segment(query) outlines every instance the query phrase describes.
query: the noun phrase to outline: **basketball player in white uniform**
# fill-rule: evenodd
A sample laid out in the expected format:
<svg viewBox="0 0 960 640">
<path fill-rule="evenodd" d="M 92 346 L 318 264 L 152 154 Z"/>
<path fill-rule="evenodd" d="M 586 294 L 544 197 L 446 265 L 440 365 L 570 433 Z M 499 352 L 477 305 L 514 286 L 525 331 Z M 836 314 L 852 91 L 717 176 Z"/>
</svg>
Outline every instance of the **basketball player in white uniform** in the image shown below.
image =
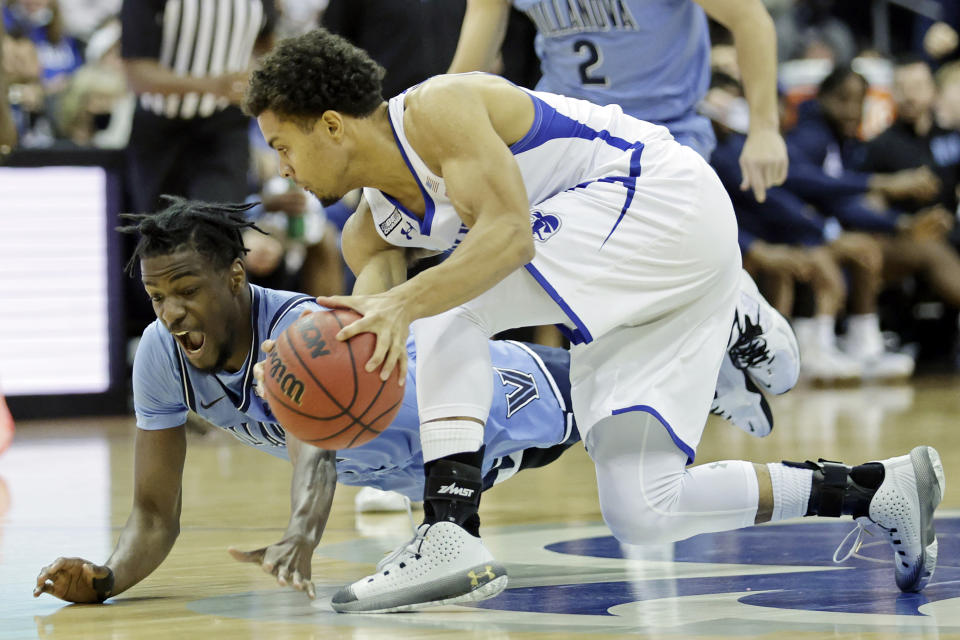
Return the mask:
<svg viewBox="0 0 960 640">
<path fill-rule="evenodd" d="M 479 74 L 436 77 L 385 103 L 380 96 L 381 70 L 363 51 L 321 30 L 280 43 L 252 76 L 245 105 L 280 156 L 282 173 L 327 202 L 363 186 L 367 203 L 349 221 L 343 237 L 344 256 L 358 276 L 355 296 L 321 299 L 321 304 L 349 306 L 365 316 L 340 332 L 341 340 L 365 331 L 377 334 L 377 348 L 366 368 L 387 377 L 395 366 L 405 367 L 404 339 L 411 322 L 418 346 L 418 397 L 426 475 L 425 518 L 415 537 L 374 574 L 340 590 L 331 603 L 338 612 L 386 612 L 489 598 L 505 587 L 506 577 L 478 536 L 477 491 L 484 430 L 490 404 L 488 336 L 511 327 L 557 323 L 570 335 L 573 410 L 595 465 L 602 513 L 615 536 L 626 543 L 654 543 L 804 515 L 853 516 L 862 524 L 876 523 L 894 549 L 896 583 L 905 591 L 920 590 L 929 579 L 937 558 L 932 516 L 945 486 L 937 451 L 924 445 L 898 458 L 851 467 L 832 462 L 755 464 L 735 460 L 691 467 L 724 355 L 739 288 L 740 259 L 731 204 L 716 175 L 696 152 L 675 142 L 665 128 L 625 116 L 620 109 L 518 88 L 499 78 Z M 407 258 L 411 249 L 452 250 L 450 258 L 406 281 Z"/>
</svg>

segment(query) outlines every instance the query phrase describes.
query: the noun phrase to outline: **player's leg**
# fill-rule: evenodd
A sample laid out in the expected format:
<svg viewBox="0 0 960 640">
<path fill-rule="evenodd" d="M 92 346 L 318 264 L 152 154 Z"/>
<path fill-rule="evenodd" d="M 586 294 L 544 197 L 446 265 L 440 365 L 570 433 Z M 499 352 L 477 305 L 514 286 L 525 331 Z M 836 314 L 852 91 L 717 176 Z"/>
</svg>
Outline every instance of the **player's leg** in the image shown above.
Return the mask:
<svg viewBox="0 0 960 640">
<path fill-rule="evenodd" d="M 488 336 L 507 328 L 563 322 L 566 318 L 562 311 L 525 270 L 519 270 L 477 298 L 449 312 L 414 322 L 413 328 L 417 350 L 417 391 L 425 472 L 424 519 L 413 540 L 373 574 L 341 589 L 332 600 L 333 609 L 342 612 L 379 612 L 412 610 L 445 604 L 469 602 L 488 598 L 506 588 L 506 573 L 480 541 L 478 508 L 483 486 L 484 427 L 492 400 L 491 363 Z"/>
<path fill-rule="evenodd" d="M 930 447 L 917 447 L 907 455 L 852 467 L 833 462 L 773 463 L 763 466 L 743 461 L 724 461 L 684 468 L 689 454 L 678 447 L 667 424 L 650 412 L 630 412 L 608 418 L 594 425 L 587 437 L 587 446 L 596 466 L 599 495 L 604 518 L 619 541 L 635 544 L 672 542 L 696 535 L 808 515 L 835 517 L 851 515 L 862 524 L 877 523 L 894 550 L 896 583 L 904 591 L 919 591 L 928 582 L 935 568 L 937 549 L 932 517 L 946 487 L 938 453 Z"/>
</svg>

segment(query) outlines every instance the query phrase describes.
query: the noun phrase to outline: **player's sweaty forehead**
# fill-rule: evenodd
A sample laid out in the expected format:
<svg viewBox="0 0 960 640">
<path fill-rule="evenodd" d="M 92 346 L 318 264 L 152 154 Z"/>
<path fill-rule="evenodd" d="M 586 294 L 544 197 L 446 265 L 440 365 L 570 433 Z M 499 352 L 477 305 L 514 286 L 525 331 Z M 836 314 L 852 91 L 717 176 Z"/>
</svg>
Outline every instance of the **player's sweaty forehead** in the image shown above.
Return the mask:
<svg viewBox="0 0 960 640">
<path fill-rule="evenodd" d="M 189 277 L 201 277 L 209 272 L 213 268 L 194 250 L 181 250 L 171 254 L 160 255 L 143 258 L 141 262 L 141 280 L 145 286 L 155 286 L 164 282 L 170 282 Z"/>
</svg>

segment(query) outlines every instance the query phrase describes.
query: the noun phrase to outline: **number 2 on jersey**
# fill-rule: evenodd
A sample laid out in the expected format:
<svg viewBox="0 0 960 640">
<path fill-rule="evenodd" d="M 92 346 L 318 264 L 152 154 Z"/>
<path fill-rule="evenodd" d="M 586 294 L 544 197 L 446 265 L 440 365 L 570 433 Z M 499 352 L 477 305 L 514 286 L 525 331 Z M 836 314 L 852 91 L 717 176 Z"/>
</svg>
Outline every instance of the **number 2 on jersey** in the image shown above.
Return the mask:
<svg viewBox="0 0 960 640">
<path fill-rule="evenodd" d="M 582 84 L 588 86 L 608 86 L 608 81 L 606 77 L 601 75 L 591 75 L 603 62 L 600 52 L 594 43 L 585 39 L 579 39 L 573 45 L 575 54 L 582 55 L 586 52 L 586 59 L 579 66 L 580 79 Z"/>
</svg>

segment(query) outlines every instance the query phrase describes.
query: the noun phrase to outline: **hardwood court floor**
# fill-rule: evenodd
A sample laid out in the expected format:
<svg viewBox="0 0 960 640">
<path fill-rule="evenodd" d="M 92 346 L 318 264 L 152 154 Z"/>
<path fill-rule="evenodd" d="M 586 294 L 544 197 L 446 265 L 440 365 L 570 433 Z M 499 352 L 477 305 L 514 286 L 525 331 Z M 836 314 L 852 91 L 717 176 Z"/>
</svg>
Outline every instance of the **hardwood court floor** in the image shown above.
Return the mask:
<svg viewBox="0 0 960 640">
<path fill-rule="evenodd" d="M 960 638 L 960 432 L 960 378 L 927 378 L 911 386 L 826 390 L 798 389 L 772 403 L 778 421 L 772 436 L 758 441 L 724 423 L 711 421 L 698 454 L 698 462 L 743 458 L 761 461 L 826 457 L 855 463 L 904 453 L 917 443 L 930 443 L 940 450 L 949 482 L 939 520 L 940 561 L 934 581 L 922 595 L 898 595 L 885 542 L 868 539 L 858 558 L 836 566 L 829 558 L 853 523 L 819 520 L 698 537 L 676 545 L 624 548 L 614 542 L 600 520 L 592 464 L 579 446 L 550 467 L 520 474 L 486 494 L 482 510 L 486 542 L 511 571 L 511 589 L 482 607 L 450 607 L 427 612 L 381 616 L 341 616 L 328 609 L 329 597 L 338 586 L 367 573 L 382 553 L 410 534 L 406 515 L 356 515 L 352 506 L 356 489 L 341 486 L 326 536 L 312 564 L 319 597 L 312 605 L 302 594 L 280 589 L 257 568 L 232 561 L 226 547 L 255 548 L 278 540 L 288 518 L 289 464 L 245 447 L 223 434 L 190 441 L 185 473 L 181 536 L 166 562 L 148 579 L 105 606 L 69 606 L 47 595 L 35 600 L 30 594 L 38 570 L 60 554 L 105 561 L 129 512 L 132 496 L 132 419 L 88 419 L 21 423 L 12 448 L 0 460 L 0 638 L 149 640 L 335 638 L 493 638 L 629 637 L 672 638 Z"/>
</svg>

